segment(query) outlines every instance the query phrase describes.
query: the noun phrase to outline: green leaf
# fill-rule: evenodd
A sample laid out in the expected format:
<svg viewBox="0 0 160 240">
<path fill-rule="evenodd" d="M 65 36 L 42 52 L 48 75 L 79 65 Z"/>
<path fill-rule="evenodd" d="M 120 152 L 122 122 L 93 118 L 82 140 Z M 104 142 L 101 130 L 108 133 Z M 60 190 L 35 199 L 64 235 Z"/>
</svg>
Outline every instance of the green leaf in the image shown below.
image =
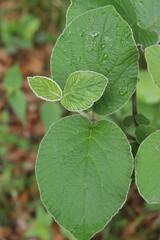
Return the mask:
<svg viewBox="0 0 160 240">
<path fill-rule="evenodd" d="M 20 22 L 19 30 L 20 34 L 21 37 L 24 43 L 24 47 L 26 45 L 32 45 L 32 44 L 34 41 L 34 37 L 39 28 L 40 28 L 41 22 L 40 18 L 36 17 L 35 16 L 31 14 L 26 14 L 28 15 L 24 15 Z M 24 30 L 25 28 L 25 32 Z"/>
<path fill-rule="evenodd" d="M 136 157 L 136 183 L 138 188 L 141 195 L 148 203 L 152 204 L 156 204 L 160 203 L 160 131 L 158 130 L 145 139 L 140 146 L 139 150 Z"/>
<path fill-rule="evenodd" d="M 105 121 L 101 121 L 94 123 L 84 117 L 76 114 L 75 116 L 67 117 L 52 125 L 41 143 L 37 160 L 36 173 L 42 200 L 48 210 L 59 224 L 69 231 L 79 240 L 87 240 L 92 237 L 95 233 L 101 230 L 111 218 L 115 215 L 125 202 L 131 179 L 132 169 L 132 159 L 130 146 L 123 132 L 113 123 Z"/>
<path fill-rule="evenodd" d="M 67 80 L 64 90 L 63 95 L 63 99 L 62 97 L 61 102 L 65 108 L 71 111 L 85 110 L 91 107 L 93 104 L 95 102 L 102 96 L 104 92 L 108 82 L 107 78 L 101 74 L 95 72 L 87 71 L 78 71 L 73 73 L 72 73 Z"/>
<path fill-rule="evenodd" d="M 132 31 L 133 29 L 134 38 L 137 44 L 142 46 L 144 49 L 149 46 L 151 46 L 157 43 L 158 41 L 158 34 L 154 32 L 146 31 L 148 30 L 143 29 L 136 24 L 132 24 L 134 25 L 131 25 Z"/>
<path fill-rule="evenodd" d="M 130 116 L 125 117 L 123 121 L 123 125 L 126 127 L 130 127 L 133 123 L 133 116 L 132 115 L 128 115 Z"/>
<path fill-rule="evenodd" d="M 53 79 L 55 79 L 62 89 L 64 89 L 65 83 L 71 73 L 81 70 L 82 71 L 92 71 L 100 73 L 108 78 L 109 82 L 106 91 L 100 100 L 95 103 L 95 111 L 100 114 L 108 114 L 116 111 L 125 104 L 134 92 L 137 80 L 138 70 L 137 62 L 138 60 L 138 53 L 133 39 L 131 30 L 127 23 L 122 19 L 112 6 L 109 6 L 100 8 L 89 11 L 79 16 L 69 25 L 65 29 L 63 33 L 58 40 L 53 51 L 51 59 L 51 68 Z"/>
<path fill-rule="evenodd" d="M 31 228 L 26 232 L 25 237 L 37 237 L 41 239 L 46 240 L 50 239 L 52 237 L 51 226 L 53 221 L 51 216 L 40 206 L 38 206 L 37 209 L 36 213 L 36 217 L 31 223 Z"/>
<path fill-rule="evenodd" d="M 149 125 L 150 124 L 150 120 L 147 118 L 142 114 L 137 114 L 135 117 L 135 119 L 139 126 L 140 125 Z"/>
<path fill-rule="evenodd" d="M 130 145 L 131 143 L 133 157 L 135 158 L 136 155 L 139 147 L 139 144 L 136 142 L 131 142 Z"/>
<path fill-rule="evenodd" d="M 15 90 L 21 88 L 22 86 L 23 80 L 22 73 L 21 75 L 19 64 L 14 64 L 9 70 L 5 76 L 4 79 L 4 87 L 9 91 Z"/>
<path fill-rule="evenodd" d="M 136 15 L 137 19 L 138 25 L 145 29 L 149 31 L 154 31 L 160 34 L 160 1 L 158 0 L 131 0 L 134 8 L 135 8 Z"/>
<path fill-rule="evenodd" d="M 160 46 L 156 45 L 154 46 L 153 46 L 146 48 L 145 56 L 147 61 L 148 68 L 148 72 L 149 72 L 152 78 L 154 83 L 160 88 Z"/>
<path fill-rule="evenodd" d="M 34 77 L 28 77 L 28 81 L 31 88 L 34 93 L 40 98 L 44 100 L 52 102 L 60 100 L 62 96 L 62 92 L 60 88 L 56 82 L 51 79 L 46 77 L 36 76 Z"/>
<path fill-rule="evenodd" d="M 149 126 L 144 125 L 140 125 L 142 126 L 137 127 L 135 131 L 136 138 L 139 143 L 140 143 L 145 139 L 151 134 L 157 130 L 154 126 L 148 125 Z"/>
<path fill-rule="evenodd" d="M 151 78 L 149 73 L 148 72 L 143 70 L 139 72 L 139 78 L 140 80 L 137 85 L 137 98 L 138 102 L 142 102 L 148 104 L 148 105 L 151 104 L 159 103 L 160 101 L 160 89 L 156 87 Z"/>
<path fill-rule="evenodd" d="M 25 98 L 25 94 L 20 90 L 19 90 L 12 92 L 8 97 L 8 101 L 11 107 L 18 117 L 24 124 L 25 121 L 26 113 L 27 103 Z"/>
<path fill-rule="evenodd" d="M 60 231 L 65 238 L 65 239 L 72 240 L 77 240 L 72 234 L 65 229 L 61 227 L 60 230 Z"/>
<path fill-rule="evenodd" d="M 45 128 L 46 132 L 48 130 L 51 125 L 52 124 L 56 121 L 59 120 L 64 112 L 64 110 L 60 104 L 56 102 L 43 102 L 40 107 L 40 111 L 41 119 Z"/>
<path fill-rule="evenodd" d="M 138 23 L 137 18 L 137 14 L 135 10 L 135 8 L 132 2 L 132 0 L 100 0 L 102 1 L 96 0 L 88 0 L 84 1 L 74 0 L 70 6 L 67 12 L 67 25 L 72 21 L 78 16 L 87 11 L 90 10 L 109 5 L 113 5 L 118 13 L 121 15 L 124 20 L 128 22 L 128 23 L 131 27 L 133 31 L 135 40 L 136 40 L 137 44 L 140 44 L 144 46 L 144 48 L 148 46 L 150 46 L 158 42 L 158 35 L 154 32 L 146 31 L 148 30 L 143 29 L 137 25 Z"/>
</svg>

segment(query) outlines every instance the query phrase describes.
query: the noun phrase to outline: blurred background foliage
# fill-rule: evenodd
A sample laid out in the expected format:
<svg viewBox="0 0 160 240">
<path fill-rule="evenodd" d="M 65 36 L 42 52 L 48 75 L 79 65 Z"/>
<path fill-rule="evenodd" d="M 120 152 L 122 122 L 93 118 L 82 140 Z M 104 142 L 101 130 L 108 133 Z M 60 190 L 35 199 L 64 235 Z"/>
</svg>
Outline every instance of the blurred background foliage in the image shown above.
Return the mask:
<svg viewBox="0 0 160 240">
<path fill-rule="evenodd" d="M 41 204 L 34 171 L 38 144 L 51 124 L 64 116 L 69 114 L 59 104 L 44 102 L 39 99 L 31 92 L 26 79 L 27 76 L 40 75 L 50 76 L 49 64 L 51 51 L 57 38 L 61 32 L 65 25 L 65 13 L 69 4 L 69 0 L 0 0 L 0 240 L 54 240 L 75 239 L 68 232 L 57 225 Z M 145 203 L 138 193 L 134 183 L 129 192 L 128 199 L 124 207 L 102 232 L 94 237 L 95 240 L 160 240 L 160 205 L 154 205 L 151 206 Z M 118 112 L 109 116 L 101 116 L 100 119 L 108 119 L 118 124 L 126 133 L 130 139 L 133 153 L 136 154 L 140 142 L 157 129 L 160 129 L 160 90 L 154 86 L 150 77 L 146 70 L 146 63 L 144 62 L 143 53 L 142 54 L 141 64 L 142 68 L 139 75 L 139 81 L 137 85 L 137 94 L 138 114 L 135 119 L 139 123 L 139 127 L 135 129 L 132 117 L 132 102 L 130 101 Z M 134 142 L 136 138 L 138 143 Z"/>
</svg>

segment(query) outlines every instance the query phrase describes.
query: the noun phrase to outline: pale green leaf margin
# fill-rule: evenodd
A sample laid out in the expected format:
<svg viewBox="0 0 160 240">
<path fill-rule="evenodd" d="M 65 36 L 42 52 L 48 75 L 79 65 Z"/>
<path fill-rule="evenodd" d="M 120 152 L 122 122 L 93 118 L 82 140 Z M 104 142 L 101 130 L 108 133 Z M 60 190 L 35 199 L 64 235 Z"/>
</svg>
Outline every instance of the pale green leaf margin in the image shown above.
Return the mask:
<svg viewBox="0 0 160 240">
<path fill-rule="evenodd" d="M 51 79 L 47 77 L 41 76 L 36 76 L 32 77 L 27 77 L 28 83 L 30 87 L 34 93 L 37 97 L 42 99 L 43 100 L 50 102 L 52 102 L 59 101 L 62 97 L 62 91 L 58 84 L 54 81 Z M 60 97 L 54 100 L 51 100 L 43 97 L 37 94 L 34 89 L 33 89 L 31 85 L 30 80 L 31 79 L 38 78 L 36 77 L 40 78 L 44 78 L 46 80 L 51 82 L 57 86 L 57 87 L 60 91 L 61 95 L 60 96 L 55 93 L 55 95 L 59 96 Z"/>
<path fill-rule="evenodd" d="M 40 188 L 38 180 L 36 168 L 37 168 L 37 161 L 39 153 L 41 146 L 42 143 L 45 138 L 50 130 L 51 127 L 58 122 L 62 121 L 65 118 L 61 118 L 61 119 L 55 122 L 51 125 L 41 141 L 41 143 L 40 143 L 38 151 L 36 160 L 35 173 L 36 180 L 38 187 L 38 188 L 40 195 L 41 203 L 42 201 L 43 205 L 46 209 L 49 215 L 52 216 L 52 217 L 60 227 L 64 229 L 70 233 L 70 232 L 61 225 L 50 212 L 47 207 L 44 203 L 42 199 L 41 192 L 40 193 Z M 128 187 L 128 191 L 126 193 L 126 197 L 124 201 L 121 206 L 117 211 L 104 226 L 102 229 L 100 229 L 91 236 L 90 239 L 94 237 L 97 233 L 101 232 L 108 224 L 117 214 L 122 208 L 126 202 L 127 200 L 128 193 L 132 182 L 132 178 L 130 178 L 130 183 Z M 132 172 L 133 174 L 134 166 L 134 158 L 132 153 L 132 149 L 128 139 L 127 139 L 125 134 L 120 127 L 115 124 L 114 122 L 107 120 L 107 122 L 110 122 L 118 128 L 123 134 L 127 141 L 130 148 L 130 152 L 132 161 Z M 67 118 L 74 117 L 72 116 L 66 116 L 68 117 L 64 117 Z M 79 239 L 74 239 L 77 240 Z M 132 177 L 132 174 L 131 175 Z"/>
</svg>

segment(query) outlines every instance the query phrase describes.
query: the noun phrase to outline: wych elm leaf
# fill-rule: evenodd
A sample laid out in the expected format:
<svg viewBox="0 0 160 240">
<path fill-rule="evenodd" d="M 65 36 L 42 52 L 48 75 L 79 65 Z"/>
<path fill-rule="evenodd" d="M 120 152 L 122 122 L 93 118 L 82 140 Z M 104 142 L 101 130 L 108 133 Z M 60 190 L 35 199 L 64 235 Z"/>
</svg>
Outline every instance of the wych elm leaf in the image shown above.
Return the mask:
<svg viewBox="0 0 160 240">
<path fill-rule="evenodd" d="M 52 125 L 41 143 L 38 155 L 36 167 L 36 173 L 42 200 L 47 209 L 54 217 L 56 221 L 75 236 L 79 240 L 88 240 L 97 232 L 101 230 L 111 218 L 115 215 L 125 202 L 128 189 L 130 185 L 133 164 L 130 146 L 123 132 L 113 123 L 105 121 L 101 121 L 94 123 L 84 117 L 76 114 L 75 116 L 67 117 Z"/>
<path fill-rule="evenodd" d="M 109 114 L 114 112 L 121 108 L 131 96 L 135 90 L 138 72 L 138 53 L 133 38 L 131 29 L 128 25 L 119 15 L 115 10 L 113 6 L 107 6 L 86 12 L 78 17 L 67 26 L 57 42 L 53 51 L 51 59 L 51 68 L 52 76 L 60 86 L 63 89 L 70 74 L 76 71 L 85 71 L 87 70 L 99 73 L 107 77 L 109 82 L 105 92 L 98 102 L 95 103 L 95 111 L 100 114 Z"/>
</svg>

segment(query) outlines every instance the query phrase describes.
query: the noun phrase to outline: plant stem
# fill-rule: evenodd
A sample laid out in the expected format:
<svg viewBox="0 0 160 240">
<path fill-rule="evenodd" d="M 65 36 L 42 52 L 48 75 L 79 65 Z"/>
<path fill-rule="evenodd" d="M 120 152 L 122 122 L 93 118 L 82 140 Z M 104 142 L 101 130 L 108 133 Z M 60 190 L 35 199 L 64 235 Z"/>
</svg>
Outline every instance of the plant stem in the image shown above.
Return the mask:
<svg viewBox="0 0 160 240">
<path fill-rule="evenodd" d="M 137 104 L 136 91 L 135 91 L 132 97 L 132 114 L 135 127 L 138 127 L 139 126 L 136 120 L 136 116 L 138 113 L 137 108 Z"/>
<path fill-rule="evenodd" d="M 94 122 L 98 121 L 98 119 L 93 116 L 91 116 L 85 112 L 81 111 L 77 111 L 80 115 L 84 116 L 90 120 Z"/>
<path fill-rule="evenodd" d="M 125 132 L 125 134 L 128 140 L 137 141 L 135 137 Z"/>
</svg>

